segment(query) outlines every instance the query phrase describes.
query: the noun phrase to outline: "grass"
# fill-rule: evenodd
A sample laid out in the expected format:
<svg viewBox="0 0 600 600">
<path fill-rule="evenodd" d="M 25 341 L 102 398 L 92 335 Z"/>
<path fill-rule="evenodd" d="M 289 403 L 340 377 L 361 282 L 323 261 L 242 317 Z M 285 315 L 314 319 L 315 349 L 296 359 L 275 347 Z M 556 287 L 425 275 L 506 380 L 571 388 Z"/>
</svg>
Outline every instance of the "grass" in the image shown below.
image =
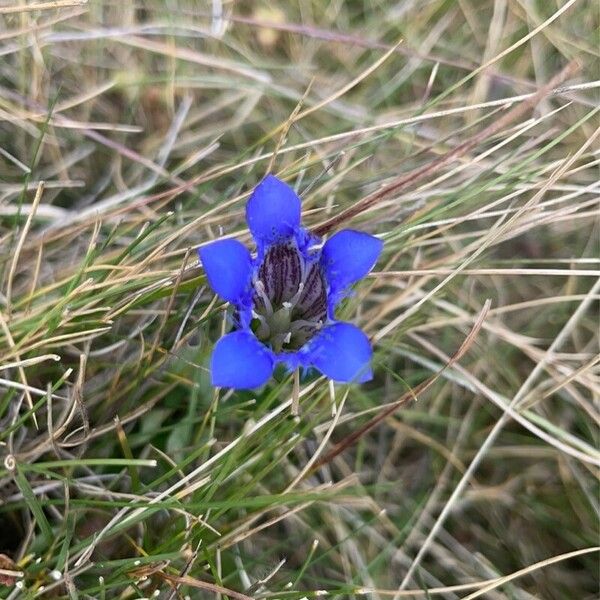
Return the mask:
<svg viewBox="0 0 600 600">
<path fill-rule="evenodd" d="M 1 2 L 0 8 L 0 598 L 373 598 L 594 598 L 598 588 L 598 301 L 600 297 L 598 202 L 598 9 L 585 0 L 551 3 L 490 1 L 237 3 L 148 0 L 140 2 Z M 375 379 L 362 386 L 332 385 L 322 378 L 301 384 L 299 420 L 290 417 L 293 379 L 283 372 L 257 393 L 212 389 L 207 366 L 212 348 L 226 326 L 226 307 L 209 291 L 195 248 L 223 235 L 250 241 L 242 213 L 249 192 L 268 170 L 287 180 L 303 197 L 304 223 L 324 234 L 349 226 L 381 236 L 386 246 L 375 270 L 341 309 L 340 316 L 362 326 L 373 340 Z"/>
</svg>

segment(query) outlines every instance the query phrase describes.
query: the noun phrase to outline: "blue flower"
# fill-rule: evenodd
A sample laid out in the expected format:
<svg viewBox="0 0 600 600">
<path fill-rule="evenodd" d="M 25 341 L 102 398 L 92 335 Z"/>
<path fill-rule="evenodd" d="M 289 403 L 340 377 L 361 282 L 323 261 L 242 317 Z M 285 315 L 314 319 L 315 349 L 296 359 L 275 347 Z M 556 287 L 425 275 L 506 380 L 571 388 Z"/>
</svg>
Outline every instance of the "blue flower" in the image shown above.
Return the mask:
<svg viewBox="0 0 600 600">
<path fill-rule="evenodd" d="M 267 175 L 254 190 L 246 205 L 246 219 L 256 244 L 254 255 L 239 241 L 229 239 L 216 241 L 200 248 L 199 255 L 212 290 L 234 306 L 234 331 L 221 338 L 215 346 L 211 361 L 212 382 L 214 386 L 248 389 L 260 386 L 270 378 L 276 363 L 284 363 L 289 370 L 313 367 L 336 382 L 364 382 L 372 378 L 370 363 L 372 352 L 368 337 L 353 324 L 335 321 L 335 308 L 347 294 L 349 287 L 371 271 L 383 247 L 382 241 L 368 234 L 352 230 L 341 230 L 322 244 L 320 239 L 301 226 L 301 200 L 289 186 L 272 175 Z"/>
</svg>

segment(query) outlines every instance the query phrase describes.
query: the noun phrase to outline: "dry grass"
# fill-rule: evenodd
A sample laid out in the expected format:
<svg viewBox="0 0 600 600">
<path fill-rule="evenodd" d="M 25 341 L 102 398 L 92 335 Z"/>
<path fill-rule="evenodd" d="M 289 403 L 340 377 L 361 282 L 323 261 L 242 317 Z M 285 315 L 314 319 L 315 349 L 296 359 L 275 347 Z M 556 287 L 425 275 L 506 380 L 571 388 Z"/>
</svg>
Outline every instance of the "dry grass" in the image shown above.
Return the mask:
<svg viewBox="0 0 600 600">
<path fill-rule="evenodd" d="M 244 2 L 14 2 L 0 2 L 0 598 L 395 598 L 593 598 L 598 589 L 598 448 L 600 251 L 598 224 L 598 11 L 586 0 L 550 4 L 520 1 L 278 3 Z M 375 381 L 362 386 L 333 386 L 321 378 L 301 385 L 301 419 L 290 418 L 293 380 L 284 373 L 258 393 L 211 389 L 207 366 L 212 347 L 225 327 L 224 307 L 207 286 L 194 249 L 222 235 L 249 241 L 242 210 L 249 192 L 268 170 L 287 180 L 302 194 L 305 222 L 323 234 L 348 225 L 382 236 L 386 247 L 376 269 L 341 310 L 344 317 L 363 326 L 375 344 Z"/>
</svg>

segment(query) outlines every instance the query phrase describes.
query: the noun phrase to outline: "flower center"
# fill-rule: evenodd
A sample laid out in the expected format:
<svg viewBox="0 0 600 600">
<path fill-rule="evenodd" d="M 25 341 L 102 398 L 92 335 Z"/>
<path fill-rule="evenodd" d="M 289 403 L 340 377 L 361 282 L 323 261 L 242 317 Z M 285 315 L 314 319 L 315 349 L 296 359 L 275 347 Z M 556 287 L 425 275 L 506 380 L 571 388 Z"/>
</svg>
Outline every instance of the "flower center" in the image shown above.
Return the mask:
<svg viewBox="0 0 600 600">
<path fill-rule="evenodd" d="M 253 282 L 254 292 L 254 302 L 252 328 L 258 338 L 276 352 L 296 351 L 315 335 L 325 321 L 327 312 L 327 296 L 325 282 L 319 263 L 305 260 L 294 243 L 290 243 L 273 245 L 269 248 Z"/>
</svg>

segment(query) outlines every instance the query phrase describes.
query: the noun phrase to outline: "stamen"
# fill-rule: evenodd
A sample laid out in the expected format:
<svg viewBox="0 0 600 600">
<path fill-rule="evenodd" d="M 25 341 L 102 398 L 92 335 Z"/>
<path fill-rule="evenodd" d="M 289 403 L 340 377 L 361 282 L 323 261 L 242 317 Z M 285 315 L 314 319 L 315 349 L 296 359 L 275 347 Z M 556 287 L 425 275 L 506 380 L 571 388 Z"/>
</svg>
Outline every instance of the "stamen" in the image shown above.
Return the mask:
<svg viewBox="0 0 600 600">
<path fill-rule="evenodd" d="M 252 316 L 254 319 L 258 319 L 261 323 L 266 323 L 266 320 L 264 316 L 258 313 L 254 310 L 252 310 Z"/>
<path fill-rule="evenodd" d="M 265 287 L 263 283 L 260 279 L 256 279 L 253 283 L 254 283 L 254 287 L 265 306 L 266 311 L 268 316 L 272 316 L 273 312 L 273 308 L 270 300 L 266 292 Z"/>
<path fill-rule="evenodd" d="M 314 328 L 318 330 L 323 326 L 321 321 L 316 322 L 307 320 L 300 319 L 291 322 L 290 327 L 291 332 L 296 331 L 304 327 L 309 327 Z"/>
<path fill-rule="evenodd" d="M 289 302 L 283 303 L 283 306 L 287 308 L 294 308 L 299 301 L 302 295 L 304 288 L 304 281 L 303 281 L 299 283 L 298 289 L 294 296 L 291 298 Z M 285 306 L 288 305 L 290 306 Z"/>
</svg>

